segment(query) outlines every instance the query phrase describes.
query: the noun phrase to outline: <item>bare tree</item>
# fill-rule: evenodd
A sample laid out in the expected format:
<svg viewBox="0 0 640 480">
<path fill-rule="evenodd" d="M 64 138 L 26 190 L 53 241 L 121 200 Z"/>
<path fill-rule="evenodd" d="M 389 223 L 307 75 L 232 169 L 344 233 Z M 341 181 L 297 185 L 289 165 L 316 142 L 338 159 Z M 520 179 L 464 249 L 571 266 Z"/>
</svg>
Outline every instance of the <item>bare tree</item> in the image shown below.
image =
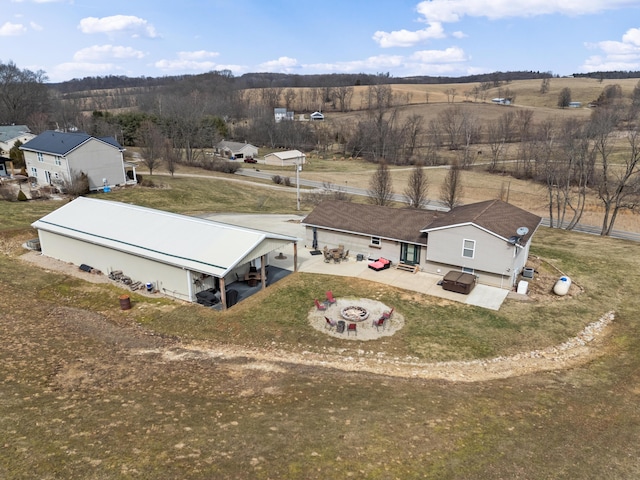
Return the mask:
<svg viewBox="0 0 640 480">
<path fill-rule="evenodd" d="M 390 204 L 393 198 L 391 175 L 389 169 L 385 162 L 380 162 L 377 169 L 370 180 L 370 187 L 368 191 L 369 197 L 369 201 L 375 205 L 386 206 Z"/>
<path fill-rule="evenodd" d="M 348 112 L 351 108 L 351 103 L 354 92 L 354 86 L 340 86 L 333 89 L 333 94 L 337 102 L 337 108 L 342 112 Z"/>
<path fill-rule="evenodd" d="M 296 92 L 293 88 L 289 88 L 284 90 L 283 96 L 285 107 L 288 111 L 294 110 L 293 109 L 294 103 L 296 99 Z"/>
<path fill-rule="evenodd" d="M 172 141 L 169 139 L 164 139 L 164 159 L 168 170 L 172 177 L 173 177 L 178 164 L 180 159 L 181 153 L 179 149 L 174 148 Z"/>
<path fill-rule="evenodd" d="M 49 99 L 48 89 L 45 84 L 47 77 L 44 71 L 40 70 L 35 72 L 25 69 L 21 70 L 11 61 L 6 64 L 0 63 L 0 124 L 26 124 L 30 115 L 34 113 L 48 111 Z"/>
<path fill-rule="evenodd" d="M 409 200 L 409 205 L 414 208 L 422 208 L 425 204 L 427 200 L 428 184 L 428 179 L 421 164 L 414 165 L 414 167 L 409 178 L 407 187 L 404 192 Z"/>
<path fill-rule="evenodd" d="M 548 93 L 550 86 L 550 78 L 548 77 L 546 77 L 542 79 L 542 80 L 539 93 L 544 95 L 544 94 Z"/>
<path fill-rule="evenodd" d="M 572 97 L 571 94 L 571 89 L 567 87 L 564 87 L 559 93 L 557 105 L 562 109 L 566 108 L 570 105 Z"/>
<path fill-rule="evenodd" d="M 602 203 L 604 212 L 601 235 L 606 236 L 611 235 L 618 213 L 622 210 L 637 210 L 640 205 L 640 132 L 637 128 L 628 132 L 627 137 L 630 148 L 621 164 L 614 164 L 611 157 L 614 148 L 613 135 L 618 116 L 615 108 L 599 108 L 593 117 L 591 123 L 594 134 L 594 143 L 597 154 L 597 164 L 596 177 L 598 196 Z"/>
<path fill-rule="evenodd" d="M 450 209 L 452 209 L 459 205 L 463 189 L 461 181 L 462 174 L 462 170 L 458 163 L 454 162 L 450 167 L 446 175 L 440 191 L 441 194 L 440 199 L 442 203 Z"/>
<path fill-rule="evenodd" d="M 164 142 L 164 138 L 158 126 L 150 120 L 145 120 L 141 125 L 138 131 L 138 146 L 140 146 L 143 159 L 143 163 L 149 170 L 150 175 L 153 175 L 153 171 L 159 164 Z"/>
</svg>

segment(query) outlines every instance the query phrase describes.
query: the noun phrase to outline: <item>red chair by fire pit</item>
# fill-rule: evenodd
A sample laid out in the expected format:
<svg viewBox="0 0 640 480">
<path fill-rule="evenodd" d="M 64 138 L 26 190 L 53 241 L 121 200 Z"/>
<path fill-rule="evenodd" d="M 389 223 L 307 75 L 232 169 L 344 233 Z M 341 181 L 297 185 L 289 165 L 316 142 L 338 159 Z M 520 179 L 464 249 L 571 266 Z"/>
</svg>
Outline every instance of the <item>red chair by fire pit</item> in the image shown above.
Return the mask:
<svg viewBox="0 0 640 480">
<path fill-rule="evenodd" d="M 393 314 L 394 310 L 394 308 L 393 308 L 389 311 L 383 312 L 382 317 L 383 318 L 386 320 L 390 319 Z"/>
<path fill-rule="evenodd" d="M 357 337 L 357 324 L 355 323 L 349 323 L 347 329 L 348 337 L 352 331 Z"/>
<path fill-rule="evenodd" d="M 332 293 L 332 291 L 327 291 L 326 294 L 327 302 L 330 304 L 336 304 L 337 302 Z"/>
<path fill-rule="evenodd" d="M 325 311 L 327 309 L 326 305 L 322 304 L 317 300 L 319 299 L 314 299 L 314 302 L 317 308 L 317 310 L 321 311 Z"/>
<path fill-rule="evenodd" d="M 329 328 L 327 329 L 332 330 L 336 327 L 337 323 L 336 321 L 325 316 L 326 323 L 325 328 Z"/>
<path fill-rule="evenodd" d="M 387 319 L 384 317 L 380 317 L 379 319 L 374 321 L 373 324 L 375 327 L 378 332 L 380 328 L 385 329 L 385 323 Z"/>
</svg>

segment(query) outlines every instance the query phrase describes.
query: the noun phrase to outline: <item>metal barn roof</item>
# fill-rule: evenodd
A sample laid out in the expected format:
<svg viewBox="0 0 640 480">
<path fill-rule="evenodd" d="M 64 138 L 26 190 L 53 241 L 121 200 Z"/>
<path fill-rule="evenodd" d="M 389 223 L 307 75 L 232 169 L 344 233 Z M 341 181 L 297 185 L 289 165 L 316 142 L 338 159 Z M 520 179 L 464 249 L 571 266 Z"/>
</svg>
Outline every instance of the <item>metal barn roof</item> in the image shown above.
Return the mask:
<svg viewBox="0 0 640 480">
<path fill-rule="evenodd" d="M 34 228 L 54 233 L 195 271 L 223 277 L 237 265 L 287 244 L 296 242 L 297 238 L 171 213 L 124 203 L 80 197 L 31 224 Z"/>
</svg>

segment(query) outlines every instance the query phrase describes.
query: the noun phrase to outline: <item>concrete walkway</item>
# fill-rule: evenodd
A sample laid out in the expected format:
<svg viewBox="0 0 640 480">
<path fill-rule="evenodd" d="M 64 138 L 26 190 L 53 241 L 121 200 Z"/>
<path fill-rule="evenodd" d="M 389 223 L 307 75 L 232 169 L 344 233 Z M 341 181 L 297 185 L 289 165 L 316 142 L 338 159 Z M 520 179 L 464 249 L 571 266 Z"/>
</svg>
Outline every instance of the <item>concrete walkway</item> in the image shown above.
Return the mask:
<svg viewBox="0 0 640 480">
<path fill-rule="evenodd" d="M 403 289 L 493 310 L 498 310 L 510 291 L 503 289 L 478 284 L 471 293 L 466 295 L 444 290 L 437 284 L 443 277 L 422 272 L 412 273 L 393 268 L 377 271 L 368 268 L 368 260 L 356 261 L 356 255 L 363 252 L 350 251 L 349 260 L 338 263 L 325 263 L 323 255 L 311 255 L 311 246 L 305 245 L 305 229 L 299 222 L 305 217 L 296 215 L 212 214 L 204 217 L 211 220 L 292 236 L 298 238 L 298 270 L 302 272 L 362 278 L 370 281 L 394 286 Z M 286 258 L 278 259 L 278 255 L 271 256 L 272 262 L 275 267 L 293 270 L 293 246 L 289 246 L 279 252 Z"/>
</svg>

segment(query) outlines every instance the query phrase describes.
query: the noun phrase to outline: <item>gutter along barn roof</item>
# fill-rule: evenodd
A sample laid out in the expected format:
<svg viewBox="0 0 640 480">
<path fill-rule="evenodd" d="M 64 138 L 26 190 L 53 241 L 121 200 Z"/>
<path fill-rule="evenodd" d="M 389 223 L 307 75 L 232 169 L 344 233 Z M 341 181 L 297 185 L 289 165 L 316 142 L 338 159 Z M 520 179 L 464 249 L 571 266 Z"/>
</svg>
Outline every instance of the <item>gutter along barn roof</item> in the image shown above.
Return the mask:
<svg viewBox="0 0 640 480">
<path fill-rule="evenodd" d="M 34 228 L 50 232 L 191 270 L 223 277 L 239 264 L 265 240 L 275 240 L 278 244 L 274 249 L 281 245 L 296 242 L 296 238 L 206 220 L 118 202 L 80 197 L 31 224 Z"/>
</svg>

